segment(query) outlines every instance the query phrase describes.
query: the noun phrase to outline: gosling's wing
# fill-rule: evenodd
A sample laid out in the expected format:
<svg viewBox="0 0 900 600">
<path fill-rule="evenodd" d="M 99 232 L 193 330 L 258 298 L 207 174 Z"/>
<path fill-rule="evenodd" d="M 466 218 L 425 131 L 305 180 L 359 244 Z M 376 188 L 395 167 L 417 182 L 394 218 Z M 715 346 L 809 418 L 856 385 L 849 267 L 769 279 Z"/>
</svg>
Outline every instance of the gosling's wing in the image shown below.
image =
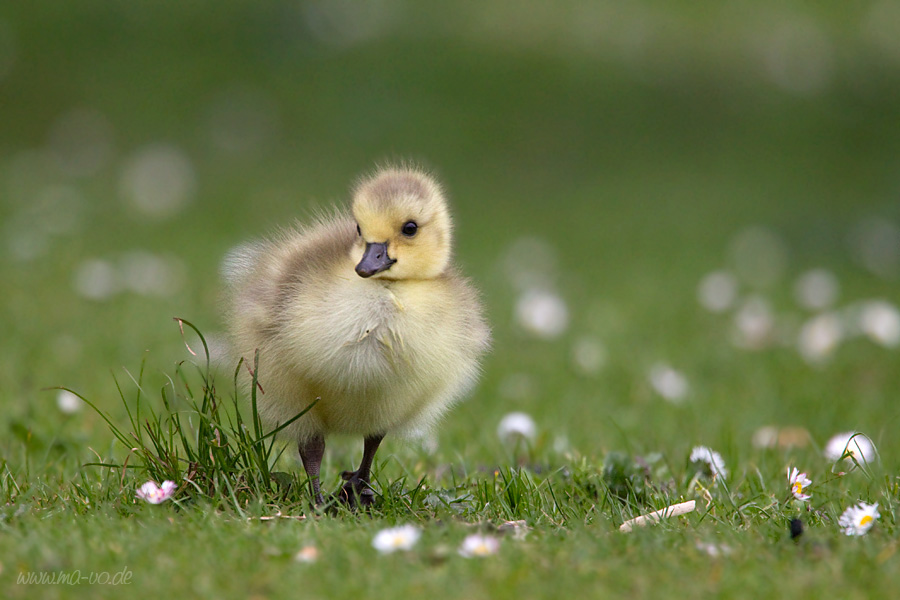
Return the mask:
<svg viewBox="0 0 900 600">
<path fill-rule="evenodd" d="M 454 299 L 455 310 L 453 310 L 454 320 L 459 332 L 470 341 L 471 348 L 478 357 L 489 350 L 491 343 L 491 331 L 485 316 L 485 311 L 478 291 L 471 282 L 456 269 L 450 269 L 446 276 L 446 281 Z"/>
<path fill-rule="evenodd" d="M 341 261 L 346 260 L 356 235 L 354 222 L 347 215 L 336 215 L 320 218 L 310 226 L 283 230 L 273 239 L 242 245 L 229 252 L 222 264 L 222 272 L 227 288 L 227 312 L 231 327 L 244 351 L 261 346 L 280 330 L 286 308 L 307 293 L 312 293 L 323 286 L 323 278 Z"/>
</svg>

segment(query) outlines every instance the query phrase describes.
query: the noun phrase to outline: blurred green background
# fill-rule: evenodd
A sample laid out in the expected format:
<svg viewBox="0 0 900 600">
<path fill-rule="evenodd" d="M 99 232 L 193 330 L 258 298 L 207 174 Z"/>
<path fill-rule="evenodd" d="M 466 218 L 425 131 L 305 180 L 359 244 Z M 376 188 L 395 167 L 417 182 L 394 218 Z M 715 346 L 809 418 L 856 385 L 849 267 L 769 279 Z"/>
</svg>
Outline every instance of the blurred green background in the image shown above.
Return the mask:
<svg viewBox="0 0 900 600">
<path fill-rule="evenodd" d="M 0 425 L 27 437 L 69 437 L 83 446 L 110 442 L 103 422 L 87 411 L 67 416 L 44 386 L 69 385 L 119 417 L 123 412 L 109 371 L 137 370 L 146 355 L 151 388 L 160 386 L 174 362 L 188 357 L 172 316 L 185 317 L 220 342 L 218 264 L 227 249 L 347 198 L 354 179 L 380 162 L 408 158 L 434 169 L 450 193 L 457 224 L 457 260 L 483 291 L 496 341 L 476 395 L 452 413 L 439 433 L 442 456 L 495 457 L 495 426 L 503 414 L 520 409 L 536 417 L 542 446 L 593 454 L 621 447 L 685 454 L 696 443 L 716 444 L 732 461 L 749 453 L 752 433 L 764 425 L 806 427 L 819 445 L 837 431 L 860 428 L 880 446 L 897 450 L 897 351 L 853 335 L 820 360 L 804 361 L 795 344 L 804 322 L 813 315 L 793 299 L 796 278 L 811 268 L 826 268 L 840 286 L 835 311 L 872 297 L 900 302 L 900 9 L 895 2 L 515 2 L 422 4 L 411 2 L 63 2 L 41 0 L 0 5 L 0 279 L 3 283 L 0 329 Z M 718 268 L 737 275 L 739 299 L 720 315 L 697 303 L 698 283 Z M 659 364 L 672 366 L 689 384 L 681 402 L 666 402 L 647 376 Z M 533 335 L 521 294 L 540 288 L 552 330 Z M 761 313 L 765 330 L 747 349 L 733 343 L 743 321 Z"/>
</svg>

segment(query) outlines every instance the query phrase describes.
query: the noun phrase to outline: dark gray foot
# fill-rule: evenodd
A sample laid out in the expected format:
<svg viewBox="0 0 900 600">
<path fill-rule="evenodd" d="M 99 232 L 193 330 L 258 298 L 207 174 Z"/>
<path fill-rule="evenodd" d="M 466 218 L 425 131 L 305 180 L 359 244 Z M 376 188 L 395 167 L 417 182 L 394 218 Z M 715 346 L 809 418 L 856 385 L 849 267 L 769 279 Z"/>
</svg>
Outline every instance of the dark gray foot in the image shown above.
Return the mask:
<svg viewBox="0 0 900 600">
<path fill-rule="evenodd" d="M 342 478 L 346 482 L 336 496 L 337 500 L 351 508 L 366 507 L 373 505 L 375 498 L 375 494 L 369 482 L 370 473 L 375 454 L 384 436 L 380 435 L 370 435 L 365 438 L 363 458 L 358 469 L 354 471 L 346 471 L 342 473 Z"/>
<path fill-rule="evenodd" d="M 359 477 L 358 471 L 346 471 L 342 473 L 342 477 L 346 483 L 341 488 L 336 496 L 337 500 L 351 508 L 364 507 L 369 507 L 374 503 L 375 497 L 375 492 L 367 481 Z"/>
</svg>

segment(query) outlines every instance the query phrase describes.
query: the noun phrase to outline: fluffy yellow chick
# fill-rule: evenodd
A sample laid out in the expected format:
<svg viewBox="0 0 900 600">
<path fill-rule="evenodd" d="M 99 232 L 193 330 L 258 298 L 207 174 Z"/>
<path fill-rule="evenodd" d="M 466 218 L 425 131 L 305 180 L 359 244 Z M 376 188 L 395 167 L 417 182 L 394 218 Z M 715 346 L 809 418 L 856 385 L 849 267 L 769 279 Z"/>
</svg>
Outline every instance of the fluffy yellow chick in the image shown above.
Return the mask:
<svg viewBox="0 0 900 600">
<path fill-rule="evenodd" d="M 346 503 L 372 504 L 374 493 L 367 482 L 375 453 L 385 434 L 413 435 L 429 430 L 452 404 L 473 387 L 479 372 L 479 362 L 490 344 L 490 333 L 476 292 L 451 264 L 452 222 L 442 189 L 432 177 L 414 167 L 387 168 L 361 180 L 354 190 L 350 214 L 343 212 L 233 252 L 226 260 L 224 271 L 230 292 L 228 318 L 236 351 L 252 366 L 255 352 L 259 351 L 260 414 L 270 426 L 286 422 L 319 397 L 312 410 L 283 430 L 295 439 L 317 503 L 323 503 L 318 477 L 328 433 L 364 436 L 364 455 L 358 470 L 342 473 L 346 482 L 337 496 Z"/>
</svg>

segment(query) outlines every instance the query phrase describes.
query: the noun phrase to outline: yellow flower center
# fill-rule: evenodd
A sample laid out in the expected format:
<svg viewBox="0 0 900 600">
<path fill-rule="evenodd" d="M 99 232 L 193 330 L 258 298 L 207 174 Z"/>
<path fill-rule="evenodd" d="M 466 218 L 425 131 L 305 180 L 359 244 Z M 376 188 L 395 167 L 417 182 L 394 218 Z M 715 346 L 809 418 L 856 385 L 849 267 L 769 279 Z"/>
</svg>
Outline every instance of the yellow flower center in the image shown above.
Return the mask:
<svg viewBox="0 0 900 600">
<path fill-rule="evenodd" d="M 870 515 L 867 515 L 863 516 L 859 523 L 859 526 L 863 526 L 873 521 L 873 517 Z"/>
<path fill-rule="evenodd" d="M 798 494 L 802 494 L 803 490 L 802 483 L 798 481 L 793 484 L 793 489 L 794 493 Z"/>
</svg>

